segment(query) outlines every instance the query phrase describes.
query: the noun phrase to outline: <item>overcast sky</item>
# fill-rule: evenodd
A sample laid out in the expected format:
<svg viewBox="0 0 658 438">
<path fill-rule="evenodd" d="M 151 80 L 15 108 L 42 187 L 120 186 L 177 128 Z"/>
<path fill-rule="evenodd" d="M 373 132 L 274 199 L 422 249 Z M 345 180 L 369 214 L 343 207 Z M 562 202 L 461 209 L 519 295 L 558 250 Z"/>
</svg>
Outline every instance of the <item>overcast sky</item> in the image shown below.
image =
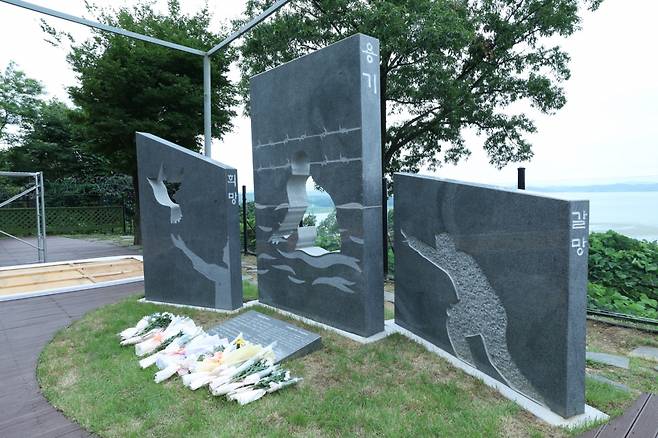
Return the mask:
<svg viewBox="0 0 658 438">
<path fill-rule="evenodd" d="M 527 164 L 528 184 L 582 184 L 628 181 L 658 181 L 658 60 L 656 56 L 658 0 L 605 0 L 598 12 L 585 14 L 582 30 L 563 43 L 572 58 L 572 77 L 565 85 L 568 102 L 565 107 L 554 116 L 535 115 L 539 131 L 531 138 L 536 156 Z M 44 42 L 39 23 L 39 14 L 0 2 L 0 68 L 4 69 L 11 59 L 16 61 L 21 69 L 44 84 L 49 94 L 66 100 L 66 87 L 75 83 L 75 78 L 66 61 L 67 48 L 55 48 Z M 470 158 L 456 166 L 448 165 L 437 171 L 439 176 L 491 184 L 514 184 L 518 163 L 499 171 L 492 167 L 481 148 L 482 140 L 466 133 L 467 144 L 473 152 Z M 234 120 L 235 130 L 222 141 L 214 144 L 213 158 L 238 168 L 240 182 L 252 188 L 251 144 L 249 120 L 240 116 Z M 214 25 L 241 15 L 244 0 L 211 1 L 209 3 Z M 83 0 L 31 0 L 35 3 L 76 15 L 85 15 Z M 49 23 L 81 40 L 90 33 L 82 26 L 49 17 Z M 184 10 L 193 12 L 206 2 L 199 0 L 181 0 Z M 96 3 L 115 6 L 135 3 L 128 0 L 113 0 Z"/>
</svg>

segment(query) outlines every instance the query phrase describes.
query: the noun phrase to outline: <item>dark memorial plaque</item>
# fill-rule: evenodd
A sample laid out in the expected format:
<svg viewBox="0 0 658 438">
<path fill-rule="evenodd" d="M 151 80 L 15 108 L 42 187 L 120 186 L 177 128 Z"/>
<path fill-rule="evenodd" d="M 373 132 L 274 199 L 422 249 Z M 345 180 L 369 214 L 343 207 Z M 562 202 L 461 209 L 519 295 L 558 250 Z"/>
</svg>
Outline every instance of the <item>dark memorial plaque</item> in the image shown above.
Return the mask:
<svg viewBox="0 0 658 438">
<path fill-rule="evenodd" d="M 382 204 L 379 75 L 379 41 L 373 38 L 358 34 L 254 77 L 251 81 L 251 110 L 255 196 L 259 299 L 263 303 L 292 312 L 361 336 L 371 336 L 384 331 L 384 311 L 382 245 Z M 299 226 L 308 208 L 307 185 L 310 178 L 325 190 L 335 204 L 337 228 L 340 234 L 340 249 L 329 252 L 317 245 L 315 226 Z"/>
<path fill-rule="evenodd" d="M 321 347 L 321 337 L 317 334 L 300 328 L 296 326 L 255 311 L 249 311 L 216 326 L 207 332 L 212 335 L 216 334 L 231 340 L 241 332 L 246 341 L 256 344 L 260 344 L 264 347 L 276 341 L 276 345 L 273 349 L 276 357 L 276 362 L 280 362 L 311 353 Z"/>
<path fill-rule="evenodd" d="M 585 350 L 588 222 L 589 206 L 587 201 L 566 201 L 523 191 L 509 190 L 409 174 L 395 174 L 395 258 L 396 266 L 395 319 L 396 323 L 564 417 L 569 417 L 583 413 L 585 405 Z"/>
</svg>

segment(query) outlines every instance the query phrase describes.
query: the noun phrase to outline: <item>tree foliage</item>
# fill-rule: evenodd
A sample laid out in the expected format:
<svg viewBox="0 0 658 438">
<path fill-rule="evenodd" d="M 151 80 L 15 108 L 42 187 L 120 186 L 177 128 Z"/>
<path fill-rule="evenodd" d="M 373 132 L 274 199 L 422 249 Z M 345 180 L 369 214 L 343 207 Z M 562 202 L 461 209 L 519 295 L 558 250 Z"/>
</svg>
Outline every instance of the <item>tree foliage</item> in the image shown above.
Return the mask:
<svg viewBox="0 0 658 438">
<path fill-rule="evenodd" d="M 341 244 L 341 236 L 338 224 L 335 209 L 328 216 L 321 221 L 317 228 L 316 245 L 323 248 L 328 251 L 335 251 L 340 250 Z"/>
<path fill-rule="evenodd" d="M 16 145 L 0 152 L 0 160 L 7 169 L 19 171 L 44 171 L 44 179 L 48 182 L 62 178 L 74 178 L 78 180 L 86 180 L 111 173 L 107 159 L 89 150 L 77 126 L 74 121 L 80 111 L 68 108 L 64 103 L 54 99 L 41 106 L 28 125 L 24 127 L 23 132 Z"/>
<path fill-rule="evenodd" d="M 525 114 L 512 112 L 512 104 L 524 100 L 543 113 L 551 113 L 561 108 L 566 101 L 561 82 L 569 78 L 568 56 L 551 37 L 567 37 L 578 29 L 582 7 L 597 8 L 601 0 L 297 0 L 289 5 L 272 20 L 255 28 L 247 37 L 241 49 L 242 57 L 243 90 L 249 77 L 359 32 L 378 38 L 381 44 L 380 61 L 380 76 L 382 107 L 382 149 L 383 163 L 387 171 L 416 171 L 421 167 L 435 168 L 446 162 L 457 162 L 470 153 L 462 135 L 464 128 L 473 128 L 485 138 L 484 146 L 493 165 L 501 167 L 510 162 L 528 160 L 532 155 L 531 145 L 525 136 L 536 131 L 535 123 Z M 269 0 L 248 0 L 245 14 L 250 17 L 264 8 Z"/>
<path fill-rule="evenodd" d="M 43 92 L 42 86 L 37 80 L 27 77 L 25 73 L 18 69 L 17 65 L 13 61 L 9 63 L 4 72 L 0 72 L 0 142 L 14 143 L 16 135 L 9 132 L 9 127 L 12 126 L 21 129 L 31 122 L 37 114 L 41 103 L 41 96 Z"/>
<path fill-rule="evenodd" d="M 128 215 L 134 214 L 134 197 L 131 178 L 125 175 L 106 175 L 82 179 L 71 177 L 67 177 L 46 181 L 45 201 L 47 206 L 59 206 L 63 207 L 76 206 L 110 206 L 123 205 Z"/>
<path fill-rule="evenodd" d="M 155 134 L 190 149 L 199 150 L 202 143 L 200 136 L 203 132 L 203 62 L 201 57 L 102 31 L 94 31 L 93 37 L 79 44 L 73 44 L 68 59 L 79 80 L 79 85 L 69 88 L 70 95 L 76 105 L 82 110 L 80 122 L 84 125 L 86 138 L 94 147 L 106 155 L 116 170 L 132 175 L 136 172 L 134 136 L 138 130 Z M 209 30 L 210 19 L 206 7 L 192 16 L 181 13 L 178 0 L 169 0 L 167 14 L 158 14 L 149 3 L 143 3 L 131 9 L 124 7 L 115 11 L 100 12 L 92 7 L 91 12 L 97 13 L 99 21 L 129 30 L 191 47 L 206 48 L 220 42 L 220 37 Z M 230 129 L 234 94 L 226 76 L 231 57 L 231 53 L 219 53 L 212 58 L 213 83 L 212 90 L 212 132 L 215 137 L 220 137 Z"/>
<path fill-rule="evenodd" d="M 140 131 L 154 134 L 187 148 L 198 151 L 202 146 L 203 120 L 203 57 L 101 31 L 94 31 L 92 38 L 80 43 L 72 43 L 68 59 L 79 80 L 79 84 L 68 89 L 72 100 L 81 110 L 77 121 L 84 129 L 84 137 L 91 146 L 107 158 L 114 171 L 133 176 L 135 192 L 138 200 L 137 169 L 134 135 Z M 220 35 L 209 30 L 210 16 L 206 7 L 192 15 L 182 14 L 178 0 L 169 0 L 167 14 L 156 13 L 151 2 L 141 3 L 133 8 L 123 7 L 114 11 L 101 11 L 93 7 L 89 8 L 99 21 L 125 29 L 191 47 L 206 49 L 221 41 Z M 212 135 L 220 139 L 231 127 L 231 118 L 234 114 L 235 93 L 227 78 L 229 64 L 234 55 L 229 51 L 215 54 L 211 59 L 212 83 Z M 137 208 L 135 242 L 140 243 L 139 216 Z M 62 34 L 58 34 L 46 25 L 44 29 L 60 41 Z"/>
</svg>

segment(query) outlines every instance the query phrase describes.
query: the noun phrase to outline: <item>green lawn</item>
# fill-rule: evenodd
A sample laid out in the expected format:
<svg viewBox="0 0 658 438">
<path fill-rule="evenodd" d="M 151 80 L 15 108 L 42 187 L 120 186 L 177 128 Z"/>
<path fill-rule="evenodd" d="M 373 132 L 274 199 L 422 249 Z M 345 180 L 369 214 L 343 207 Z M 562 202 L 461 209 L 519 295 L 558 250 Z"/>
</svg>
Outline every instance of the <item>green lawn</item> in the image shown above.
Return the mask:
<svg viewBox="0 0 658 438">
<path fill-rule="evenodd" d="M 228 317 L 219 313 L 140 303 L 133 297 L 88 314 L 70 327 L 60 331 L 42 353 L 38 365 L 37 373 L 43 392 L 53 405 L 87 429 L 101 436 L 237 436 L 444 436 L 448 437 L 511 436 L 566 436 L 580 433 L 547 426 L 474 378 L 468 376 L 404 337 L 395 335 L 373 344 L 361 345 L 329 332 L 294 322 L 308 329 L 320 332 L 323 338 L 323 349 L 287 363 L 293 373 L 306 379 L 300 385 L 266 397 L 245 407 L 211 396 L 205 388 L 195 392 L 183 387 L 178 378 L 159 385 L 152 381 L 155 369 L 140 370 L 133 348 L 119 346 L 115 334 L 149 313 L 165 310 L 188 315 L 207 329 Z M 587 378 L 587 403 L 614 415 L 620 415 L 641 391 L 657 391 L 658 381 L 650 363 L 632 358 L 630 371 L 587 365 L 589 369 L 632 387 L 630 394 Z M 637 331 L 590 323 L 588 327 L 588 349 L 619 353 L 635 346 L 652 342 L 652 337 Z M 244 281 L 245 301 L 256 298 L 256 287 Z M 265 308 L 255 307 L 261 312 L 274 314 Z"/>
<path fill-rule="evenodd" d="M 442 436 L 459 437 L 482 436 L 561 436 L 566 432 L 546 426 L 477 380 L 466 375 L 402 336 L 394 335 L 380 342 L 364 346 L 323 330 L 323 349 L 287 364 L 293 373 L 306 379 L 299 385 L 272 395 L 244 407 L 210 395 L 207 390 L 189 391 L 177 378 L 163 384 L 152 383 L 154 369 L 140 370 L 132 348 L 119 347 L 115 333 L 133 324 L 145 314 L 164 309 L 188 315 L 207 328 L 227 317 L 217 313 L 139 303 L 135 297 L 90 313 L 70 327 L 62 330 L 42 352 L 38 365 L 37 374 L 44 393 L 53 405 L 87 429 L 102 436 L 279 436 L 412 436 Z M 272 313 L 262 308 L 256 308 L 265 313 Z"/>
<path fill-rule="evenodd" d="M 258 289 L 256 285 L 252 283 L 247 281 L 243 281 L 243 297 L 244 302 L 246 302 L 259 299 L 258 298 Z"/>
<path fill-rule="evenodd" d="M 609 385 L 588 379 L 586 396 L 588 403 L 595 406 L 612 416 L 619 416 L 641 392 L 647 392 L 658 393 L 658 373 L 655 368 L 658 364 L 641 358 L 630 357 L 630 369 L 628 370 L 587 361 L 587 369 L 589 373 L 597 374 L 627 386 L 632 390 L 629 392 L 621 391 Z M 632 329 L 609 325 L 604 323 L 588 321 L 587 350 L 627 356 L 630 351 L 639 346 L 649 346 L 658 347 L 658 335 Z"/>
</svg>

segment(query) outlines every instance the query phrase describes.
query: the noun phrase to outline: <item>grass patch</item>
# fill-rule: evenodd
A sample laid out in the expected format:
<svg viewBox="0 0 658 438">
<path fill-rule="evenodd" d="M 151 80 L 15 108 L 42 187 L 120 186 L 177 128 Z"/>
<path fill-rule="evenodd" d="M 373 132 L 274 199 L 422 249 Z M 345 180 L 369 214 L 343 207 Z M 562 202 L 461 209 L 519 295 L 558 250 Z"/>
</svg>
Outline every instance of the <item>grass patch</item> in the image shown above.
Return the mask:
<svg viewBox="0 0 658 438">
<path fill-rule="evenodd" d="M 586 380 L 586 403 L 592 405 L 605 412 L 613 418 L 622 414 L 626 406 L 637 397 L 631 393 L 624 391 L 608 384 L 588 378 Z"/>
<path fill-rule="evenodd" d="M 132 298 L 90 313 L 68 328 L 62 330 L 42 352 L 37 369 L 38 378 L 45 395 L 53 405 L 87 429 L 102 436 L 235 436 L 355 436 L 565 436 L 567 431 L 545 425 L 477 380 L 466 375 L 402 336 L 395 335 L 374 344 L 360 345 L 327 331 L 321 331 L 324 347 L 315 353 L 288 363 L 290 370 L 306 379 L 299 386 L 272 395 L 245 407 L 210 396 L 207 390 L 190 391 L 176 378 L 159 386 L 152 382 L 154 369 L 140 370 L 133 349 L 119 347 L 115 333 L 133 324 L 144 314 L 165 309 L 188 315 L 207 328 L 227 318 L 219 313 L 139 303 Z M 262 313 L 273 314 L 266 309 L 258 308 Z M 296 322 L 310 330 L 319 330 Z"/>
<path fill-rule="evenodd" d="M 596 381 L 590 378 L 586 378 L 586 402 L 614 418 L 620 415 L 631 406 L 634 400 L 643 392 L 658 393 L 658 380 L 654 368 L 656 364 L 651 361 L 630 357 L 630 366 L 628 370 L 598 363 L 591 361 L 587 361 L 587 372 L 600 375 L 616 382 L 621 383 L 630 388 L 630 393 L 603 382 Z M 609 325 L 601 322 L 588 321 L 587 332 L 587 350 L 627 356 L 630 351 L 639 346 L 645 345 L 658 346 L 658 340 L 654 335 L 638 330 Z M 584 432 L 587 428 L 582 428 L 575 432 Z"/>
<path fill-rule="evenodd" d="M 259 299 L 258 298 L 258 290 L 257 286 L 252 283 L 248 281 L 244 280 L 242 283 L 243 287 L 243 298 L 244 302 L 246 302 Z"/>
<path fill-rule="evenodd" d="M 394 319 L 395 315 L 395 311 L 394 304 L 390 302 L 385 302 L 384 309 L 384 316 L 386 320 L 390 319 Z"/>
</svg>

